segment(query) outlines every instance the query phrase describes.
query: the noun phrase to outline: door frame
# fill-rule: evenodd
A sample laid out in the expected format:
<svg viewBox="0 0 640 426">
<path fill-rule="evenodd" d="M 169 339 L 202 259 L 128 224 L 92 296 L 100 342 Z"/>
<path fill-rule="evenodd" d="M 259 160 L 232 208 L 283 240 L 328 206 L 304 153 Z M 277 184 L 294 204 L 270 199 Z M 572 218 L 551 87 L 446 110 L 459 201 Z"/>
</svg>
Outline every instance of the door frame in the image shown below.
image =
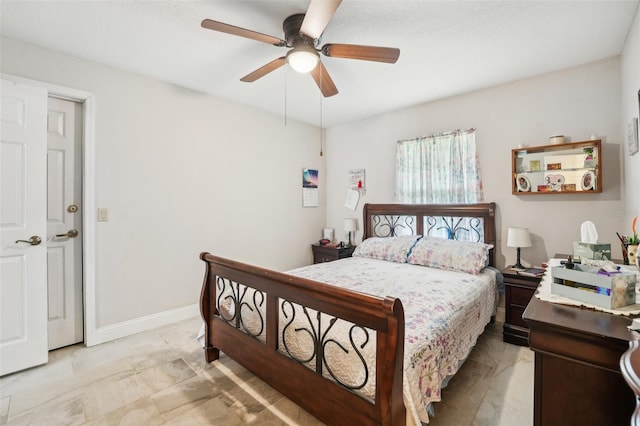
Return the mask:
<svg viewBox="0 0 640 426">
<path fill-rule="evenodd" d="M 24 84 L 44 88 L 48 91 L 48 96 L 60 98 L 81 103 L 83 112 L 82 141 L 82 195 L 83 245 L 82 266 L 84 317 L 84 346 L 93 346 L 99 343 L 96 334 L 96 237 L 96 223 L 95 216 L 96 212 L 95 175 L 95 95 L 89 92 L 4 73 L 0 73 L 0 78 Z"/>
</svg>

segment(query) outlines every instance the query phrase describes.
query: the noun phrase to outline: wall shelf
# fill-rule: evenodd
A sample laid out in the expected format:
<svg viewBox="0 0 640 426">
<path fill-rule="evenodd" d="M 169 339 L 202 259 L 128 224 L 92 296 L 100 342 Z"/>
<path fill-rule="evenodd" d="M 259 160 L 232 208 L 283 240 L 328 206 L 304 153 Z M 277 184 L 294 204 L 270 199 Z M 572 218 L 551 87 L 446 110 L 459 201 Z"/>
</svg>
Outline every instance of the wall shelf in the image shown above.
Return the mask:
<svg viewBox="0 0 640 426">
<path fill-rule="evenodd" d="M 512 149 L 512 194 L 517 195 L 550 194 L 586 193 L 602 193 L 602 170 L 601 139 L 588 141 Z"/>
</svg>

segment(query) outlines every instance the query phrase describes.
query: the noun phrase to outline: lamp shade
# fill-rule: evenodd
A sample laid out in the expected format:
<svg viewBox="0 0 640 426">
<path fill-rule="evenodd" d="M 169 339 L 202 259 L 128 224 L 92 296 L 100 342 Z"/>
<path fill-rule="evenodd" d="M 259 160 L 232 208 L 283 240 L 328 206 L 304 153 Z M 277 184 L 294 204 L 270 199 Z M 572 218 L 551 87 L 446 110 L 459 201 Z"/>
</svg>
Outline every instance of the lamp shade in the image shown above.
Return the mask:
<svg viewBox="0 0 640 426">
<path fill-rule="evenodd" d="M 531 240 L 529 231 L 527 228 L 511 227 L 508 228 L 507 245 L 509 247 L 531 247 Z"/>
<path fill-rule="evenodd" d="M 316 67 L 320 60 L 318 53 L 313 48 L 303 45 L 294 48 L 287 53 L 286 57 L 287 61 L 292 68 L 299 73 L 308 73 Z"/>
<path fill-rule="evenodd" d="M 344 230 L 347 232 L 352 232 L 356 231 L 356 225 L 357 227 L 356 219 L 354 218 L 349 218 L 344 220 Z"/>
</svg>

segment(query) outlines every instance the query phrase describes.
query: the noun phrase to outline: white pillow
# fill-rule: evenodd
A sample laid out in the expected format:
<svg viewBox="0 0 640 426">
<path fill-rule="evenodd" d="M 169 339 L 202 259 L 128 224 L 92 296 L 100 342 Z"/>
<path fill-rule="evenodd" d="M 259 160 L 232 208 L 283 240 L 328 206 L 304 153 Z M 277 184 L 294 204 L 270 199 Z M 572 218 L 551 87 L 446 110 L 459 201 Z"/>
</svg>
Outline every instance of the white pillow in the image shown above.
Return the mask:
<svg viewBox="0 0 640 426">
<path fill-rule="evenodd" d="M 407 257 L 417 241 L 421 236 L 415 235 L 409 236 L 383 237 L 370 237 L 357 246 L 352 255 L 354 257 L 358 257 L 369 258 L 404 263 L 407 261 Z"/>
<path fill-rule="evenodd" d="M 447 270 L 478 274 L 482 269 L 488 265 L 489 255 L 489 251 L 494 245 L 477 242 L 462 241 L 433 237 L 425 237 L 416 243 L 407 259 L 407 263 L 432 267 Z"/>
</svg>

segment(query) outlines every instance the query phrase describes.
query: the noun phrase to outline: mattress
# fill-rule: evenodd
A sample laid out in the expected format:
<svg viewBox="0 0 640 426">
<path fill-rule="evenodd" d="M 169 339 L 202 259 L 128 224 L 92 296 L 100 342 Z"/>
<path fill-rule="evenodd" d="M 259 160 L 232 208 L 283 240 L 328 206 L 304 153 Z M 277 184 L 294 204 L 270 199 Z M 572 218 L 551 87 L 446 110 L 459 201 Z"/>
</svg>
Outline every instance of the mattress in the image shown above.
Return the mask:
<svg viewBox="0 0 640 426">
<path fill-rule="evenodd" d="M 403 395 L 408 417 L 414 424 L 429 423 L 429 404 L 441 400 L 441 388 L 446 379 L 455 373 L 496 311 L 498 300 L 497 278 L 495 270 L 486 268 L 478 275 L 449 271 L 422 266 L 365 258 L 354 257 L 331 262 L 302 267 L 288 272 L 293 275 L 331 284 L 352 290 L 382 297 L 390 296 L 401 299 L 405 314 L 404 383 Z"/>
</svg>

